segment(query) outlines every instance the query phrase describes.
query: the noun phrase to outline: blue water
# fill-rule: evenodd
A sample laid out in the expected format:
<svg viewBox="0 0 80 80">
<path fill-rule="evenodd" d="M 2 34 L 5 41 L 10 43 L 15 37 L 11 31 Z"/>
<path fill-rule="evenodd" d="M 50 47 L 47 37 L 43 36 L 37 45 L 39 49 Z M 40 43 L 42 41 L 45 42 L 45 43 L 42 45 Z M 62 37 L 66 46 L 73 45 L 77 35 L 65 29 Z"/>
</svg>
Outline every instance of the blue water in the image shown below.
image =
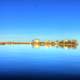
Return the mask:
<svg viewBox="0 0 80 80">
<path fill-rule="evenodd" d="M 79 71 L 80 65 L 80 58 L 79 60 L 80 56 L 80 49 L 70 49 L 66 50 L 62 48 L 58 49 L 60 48 L 47 48 L 43 47 L 36 49 L 38 48 L 33 48 L 30 46 L 25 46 L 27 45 L 21 46 L 9 46 L 5 45 L 7 46 L 0 46 L 0 73 L 1 73 L 5 74 L 3 73 L 15 74 L 24 73 L 29 74 L 27 73 L 36 74 L 45 73 L 49 74 L 53 73 L 51 74 L 77 74 L 75 75 L 80 74 L 80 69 Z"/>
<path fill-rule="evenodd" d="M 30 41 L 34 39 L 38 38 L 42 40 L 48 40 L 46 39 L 53 40 L 72 39 L 76 39 L 80 44 L 80 35 L 79 37 L 80 31 L 80 1 L 78 0 L 37 0 L 0 0 L 0 41 Z M 80 47 L 79 47 L 76 49 L 70 49 L 66 50 L 61 48 L 48 48 L 48 49 L 44 47 L 38 48 L 40 49 L 33 48 L 30 46 L 22 45 L 24 46 L 17 46 L 19 45 L 13 46 L 9 46 L 5 45 L 7 46 L 0 46 L 0 74 L 13 74 L 24 73 L 29 74 L 27 73 L 36 74 L 40 74 L 44 73 L 51 74 L 69 74 L 80 75 Z"/>
</svg>

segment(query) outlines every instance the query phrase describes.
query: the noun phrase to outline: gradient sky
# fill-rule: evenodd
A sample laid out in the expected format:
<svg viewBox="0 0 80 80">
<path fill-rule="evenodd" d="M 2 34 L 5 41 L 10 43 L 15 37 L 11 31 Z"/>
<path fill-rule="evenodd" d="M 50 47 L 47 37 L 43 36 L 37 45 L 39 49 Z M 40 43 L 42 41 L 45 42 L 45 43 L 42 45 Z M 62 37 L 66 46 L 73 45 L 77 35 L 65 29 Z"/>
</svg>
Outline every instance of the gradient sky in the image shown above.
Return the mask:
<svg viewBox="0 0 80 80">
<path fill-rule="evenodd" d="M 64 39 L 77 39 L 79 42 L 80 38 L 80 1 L 78 0 L 0 0 L 0 41 L 4 40 L 25 41 L 30 40 L 30 41 L 36 38 L 40 38 L 42 40 L 51 39 L 49 40 Z M 6 73 L 11 72 L 9 73 L 22 72 L 29 73 L 29 72 L 34 74 L 35 73 L 44 72 L 51 73 L 74 74 L 80 74 L 80 48 L 75 50 L 69 50 L 50 48 L 48 49 L 44 48 L 36 49 L 29 46 L 0 46 L 0 73 Z"/>
</svg>

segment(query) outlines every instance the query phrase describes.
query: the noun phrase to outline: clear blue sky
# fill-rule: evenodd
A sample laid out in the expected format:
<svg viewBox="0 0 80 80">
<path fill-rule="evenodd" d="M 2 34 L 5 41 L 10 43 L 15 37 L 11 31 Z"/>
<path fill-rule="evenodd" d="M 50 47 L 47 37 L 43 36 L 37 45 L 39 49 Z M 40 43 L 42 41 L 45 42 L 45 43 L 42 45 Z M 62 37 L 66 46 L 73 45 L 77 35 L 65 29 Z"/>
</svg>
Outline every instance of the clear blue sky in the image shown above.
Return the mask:
<svg viewBox="0 0 80 80">
<path fill-rule="evenodd" d="M 80 1 L 78 0 L 0 0 L 0 40 L 31 40 L 36 38 L 40 38 L 41 40 L 50 39 L 76 39 L 80 40 Z M 79 52 L 80 50 L 76 51 L 77 50 L 69 50 L 67 51 L 63 49 L 53 49 L 55 48 L 47 49 L 44 48 L 36 49 L 29 47 L 20 46 L 11 47 L 7 46 L 3 47 L 1 45 L 0 50 L 0 72 L 6 73 L 9 72 L 13 73 L 18 72 L 23 72 L 27 73 L 30 72 L 32 73 L 33 71 L 33 74 L 41 71 L 42 72 L 52 73 L 56 74 L 54 73 L 76 74 L 80 74 L 80 52 Z"/>
<path fill-rule="evenodd" d="M 0 34 L 4 36 L 4 35 L 8 36 L 6 35 L 12 35 L 17 36 L 15 35 L 19 35 L 23 36 L 22 35 L 27 37 L 29 35 L 30 37 L 35 36 L 33 37 L 42 36 L 43 39 L 45 36 L 49 36 L 47 37 L 48 39 L 50 35 L 51 36 L 56 37 L 56 35 L 61 37 L 66 38 L 71 37 L 69 38 L 75 37 L 73 38 L 78 37 L 79 39 L 78 33 L 79 35 L 80 25 L 80 4 L 79 0 L 64 0 L 66 1 L 62 0 L 0 0 Z M 64 37 L 65 36 L 67 37 Z"/>
</svg>

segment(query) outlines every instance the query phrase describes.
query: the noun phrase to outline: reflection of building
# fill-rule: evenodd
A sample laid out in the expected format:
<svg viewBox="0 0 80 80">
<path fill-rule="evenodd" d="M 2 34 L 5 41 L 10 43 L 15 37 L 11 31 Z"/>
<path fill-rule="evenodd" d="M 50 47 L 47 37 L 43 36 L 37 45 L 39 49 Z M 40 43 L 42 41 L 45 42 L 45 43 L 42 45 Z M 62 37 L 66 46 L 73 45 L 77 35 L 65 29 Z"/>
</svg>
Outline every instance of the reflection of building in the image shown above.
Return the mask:
<svg viewBox="0 0 80 80">
<path fill-rule="evenodd" d="M 75 40 L 65 40 L 58 42 L 58 46 L 65 48 L 76 48 L 77 46 L 77 41 Z"/>
<path fill-rule="evenodd" d="M 48 40 L 44 42 L 42 42 L 39 40 L 35 40 L 32 42 L 32 46 L 37 47 L 43 46 L 50 47 L 54 46 L 58 47 L 67 48 L 76 48 L 77 46 L 78 45 L 76 40 L 68 40 L 56 41 L 48 41 Z"/>
<path fill-rule="evenodd" d="M 33 40 L 31 44 L 32 44 L 33 47 L 38 48 L 40 47 L 40 40 L 38 39 L 34 39 L 36 40 Z"/>
<path fill-rule="evenodd" d="M 40 46 L 44 46 L 48 48 L 49 47 L 55 46 L 56 47 L 69 48 L 76 48 L 77 46 L 78 45 L 76 40 L 65 40 L 57 41 L 59 40 L 55 41 L 48 41 L 50 40 L 42 41 L 38 40 L 40 39 L 36 39 L 31 42 L 0 42 L 0 45 L 14 45 L 18 44 L 21 45 L 19 44 L 31 45 L 36 48 L 39 48 Z"/>
<path fill-rule="evenodd" d="M 57 45 L 55 44 L 56 43 L 48 40 L 47 40 L 44 42 L 42 42 L 38 39 L 32 41 L 32 46 L 36 48 L 41 47 L 39 46 L 44 46 L 48 48 L 49 47 Z"/>
</svg>

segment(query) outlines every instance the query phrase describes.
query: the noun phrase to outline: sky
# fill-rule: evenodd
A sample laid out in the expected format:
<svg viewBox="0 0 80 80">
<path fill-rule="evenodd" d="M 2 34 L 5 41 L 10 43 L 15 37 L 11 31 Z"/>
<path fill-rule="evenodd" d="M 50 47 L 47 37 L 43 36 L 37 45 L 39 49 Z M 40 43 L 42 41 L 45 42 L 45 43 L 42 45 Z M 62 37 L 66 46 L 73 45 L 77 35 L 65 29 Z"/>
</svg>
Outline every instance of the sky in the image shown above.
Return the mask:
<svg viewBox="0 0 80 80">
<path fill-rule="evenodd" d="M 41 40 L 55 40 L 72 39 L 76 39 L 80 43 L 80 2 L 79 0 L 0 0 L 0 41 L 31 41 L 37 38 L 38 38 Z M 27 45 L 21 46 L 15 45 L 17 46 L 0 46 L 0 74 L 8 74 L 6 73 L 13 74 L 17 74 L 21 73 L 26 74 L 31 74 L 33 75 L 45 73 L 49 75 L 50 74 L 64 74 L 79 75 L 80 73 L 80 47 L 79 47 L 76 49 L 70 49 L 66 50 L 61 48 L 50 48 L 46 49 L 45 47 L 42 47 L 38 49 L 33 48 L 30 46 L 25 46 Z"/>
</svg>

